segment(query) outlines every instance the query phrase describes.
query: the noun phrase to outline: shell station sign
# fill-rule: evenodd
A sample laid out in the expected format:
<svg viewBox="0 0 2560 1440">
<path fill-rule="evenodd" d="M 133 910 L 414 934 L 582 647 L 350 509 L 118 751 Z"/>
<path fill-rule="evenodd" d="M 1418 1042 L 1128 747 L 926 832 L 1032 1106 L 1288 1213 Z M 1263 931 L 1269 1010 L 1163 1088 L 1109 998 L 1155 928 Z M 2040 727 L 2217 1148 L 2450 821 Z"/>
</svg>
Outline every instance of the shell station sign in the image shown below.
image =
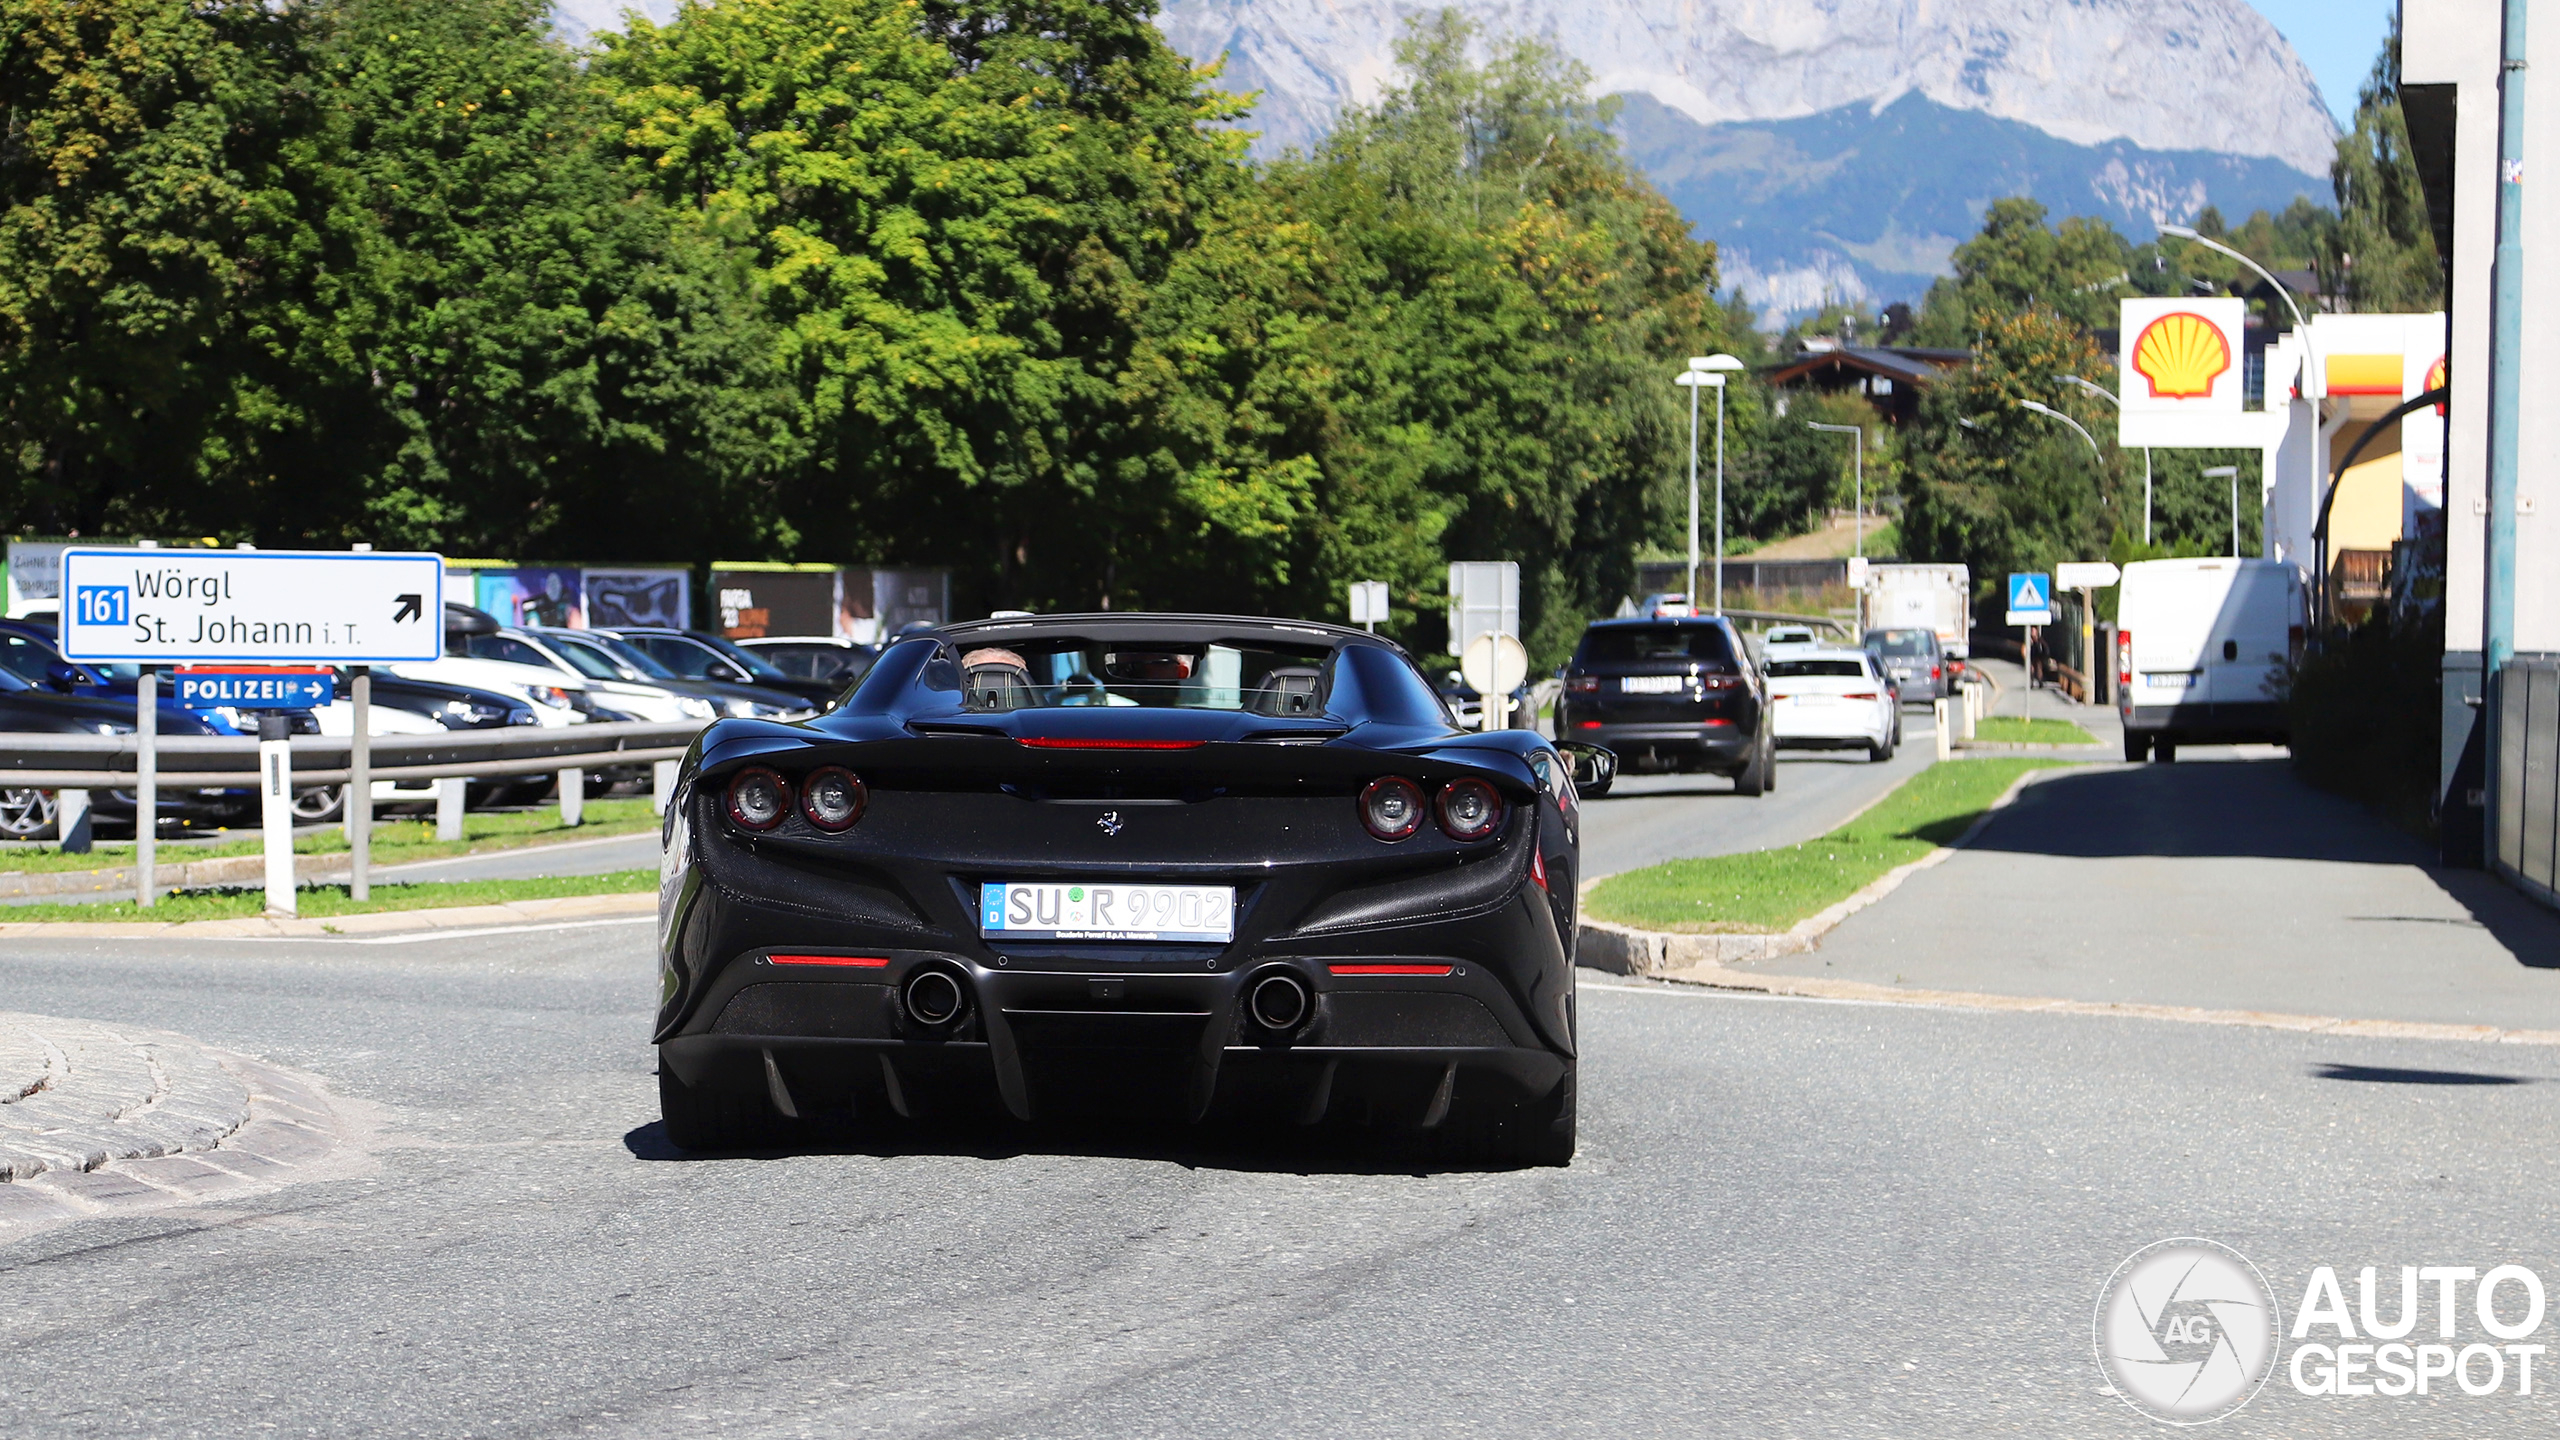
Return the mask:
<svg viewBox="0 0 2560 1440">
<path fill-rule="evenodd" d="M 2236 298 L 2122 300 L 2119 364 L 2120 444 L 2130 447 L 2258 446 L 2264 433 L 2264 414 L 2244 412 L 2243 334 L 2247 302 Z"/>
</svg>

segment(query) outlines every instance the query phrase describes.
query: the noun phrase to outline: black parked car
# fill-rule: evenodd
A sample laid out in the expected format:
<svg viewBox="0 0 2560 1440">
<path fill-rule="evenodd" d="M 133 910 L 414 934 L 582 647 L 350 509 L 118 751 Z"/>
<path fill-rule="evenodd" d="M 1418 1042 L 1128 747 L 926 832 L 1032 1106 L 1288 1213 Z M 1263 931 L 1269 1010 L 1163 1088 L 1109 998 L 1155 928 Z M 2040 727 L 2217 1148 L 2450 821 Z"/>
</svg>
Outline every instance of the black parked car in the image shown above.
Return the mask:
<svg viewBox="0 0 2560 1440">
<path fill-rule="evenodd" d="M 1327 1120 L 1433 1133 L 1460 1147 L 1536 1163 L 1566 1164 L 1575 1144 L 1574 950 L 1580 794 L 1606 789 L 1610 757 L 1519 730 L 1463 735 L 1402 649 L 1354 628 L 1267 619 L 1111 614 L 973 621 L 893 644 L 839 708 L 799 724 L 723 718 L 701 734 L 672 798 L 661 909 L 660 1091 L 668 1137 L 686 1149 L 770 1141 L 824 1112 L 868 1126 L 983 1111 L 1024 1120 L 1080 1113 L 1196 1121 L 1221 1115 L 1279 1131 Z"/>
<path fill-rule="evenodd" d="M 1608 747 L 1629 767 L 1713 772 L 1734 778 L 1738 793 L 1757 796 L 1775 788 L 1776 770 L 1764 680 L 1731 620 L 1714 616 L 1599 621 L 1589 627 L 1564 673 L 1564 691 L 1558 714 L 1558 736 Z"/>
</svg>

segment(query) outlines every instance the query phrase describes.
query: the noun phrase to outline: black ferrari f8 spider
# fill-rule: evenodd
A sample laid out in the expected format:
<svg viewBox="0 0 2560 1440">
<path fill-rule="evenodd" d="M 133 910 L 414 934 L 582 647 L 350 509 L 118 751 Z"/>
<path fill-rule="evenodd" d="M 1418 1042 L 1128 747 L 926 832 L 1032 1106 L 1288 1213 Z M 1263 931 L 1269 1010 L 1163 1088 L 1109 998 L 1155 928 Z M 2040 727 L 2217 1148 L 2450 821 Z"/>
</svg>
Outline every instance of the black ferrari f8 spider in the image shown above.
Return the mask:
<svg viewBox="0 0 2560 1440">
<path fill-rule="evenodd" d="M 1094 614 L 954 624 L 892 645 L 841 705 L 807 722 L 720 720 L 694 745 L 669 808 L 660 907 L 660 1088 L 668 1138 L 691 1150 L 778 1143 L 811 1118 L 1139 1116 L 1271 1126 L 1338 1122 L 1414 1132 L 1482 1157 L 1563 1165 L 1575 1150 L 1575 898 L 1580 795 L 1604 790 L 1616 767 L 1608 752 L 1513 730 L 1464 734 L 1402 649 L 1361 631 L 1320 624 L 1217 617 Z"/>
</svg>

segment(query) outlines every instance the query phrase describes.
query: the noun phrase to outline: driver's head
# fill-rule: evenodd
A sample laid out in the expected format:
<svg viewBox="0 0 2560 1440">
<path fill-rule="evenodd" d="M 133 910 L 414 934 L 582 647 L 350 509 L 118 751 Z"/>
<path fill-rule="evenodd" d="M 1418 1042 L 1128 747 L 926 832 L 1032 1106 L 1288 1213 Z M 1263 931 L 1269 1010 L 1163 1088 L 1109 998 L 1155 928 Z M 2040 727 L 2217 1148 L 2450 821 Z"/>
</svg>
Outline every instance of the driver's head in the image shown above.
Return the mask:
<svg viewBox="0 0 2560 1440">
<path fill-rule="evenodd" d="M 1140 652 L 1116 652 L 1111 658 L 1110 669 L 1116 677 L 1126 681 L 1168 683 L 1185 681 L 1191 677 L 1193 661 L 1190 656 L 1177 652 L 1144 651 Z"/>
</svg>

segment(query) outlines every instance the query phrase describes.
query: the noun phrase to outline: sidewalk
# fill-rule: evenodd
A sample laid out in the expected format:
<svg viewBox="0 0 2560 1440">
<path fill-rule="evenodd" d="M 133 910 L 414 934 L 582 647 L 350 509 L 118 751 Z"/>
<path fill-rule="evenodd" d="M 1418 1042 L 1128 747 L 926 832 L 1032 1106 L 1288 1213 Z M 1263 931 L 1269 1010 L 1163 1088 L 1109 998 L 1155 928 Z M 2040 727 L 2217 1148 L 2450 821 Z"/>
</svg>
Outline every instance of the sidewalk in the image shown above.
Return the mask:
<svg viewBox="0 0 2560 1440">
<path fill-rule="evenodd" d="M 2478 872 L 2436 869 L 2430 848 L 2349 802 L 2303 786 L 2285 760 L 2211 749 L 2169 765 L 2100 765 L 2058 773 L 2028 788 L 1966 848 L 1837 927 L 1814 952 L 1755 963 L 1750 970 L 1935 990 L 2525 1029 L 2560 1030 L 2560 919 Z"/>
</svg>

